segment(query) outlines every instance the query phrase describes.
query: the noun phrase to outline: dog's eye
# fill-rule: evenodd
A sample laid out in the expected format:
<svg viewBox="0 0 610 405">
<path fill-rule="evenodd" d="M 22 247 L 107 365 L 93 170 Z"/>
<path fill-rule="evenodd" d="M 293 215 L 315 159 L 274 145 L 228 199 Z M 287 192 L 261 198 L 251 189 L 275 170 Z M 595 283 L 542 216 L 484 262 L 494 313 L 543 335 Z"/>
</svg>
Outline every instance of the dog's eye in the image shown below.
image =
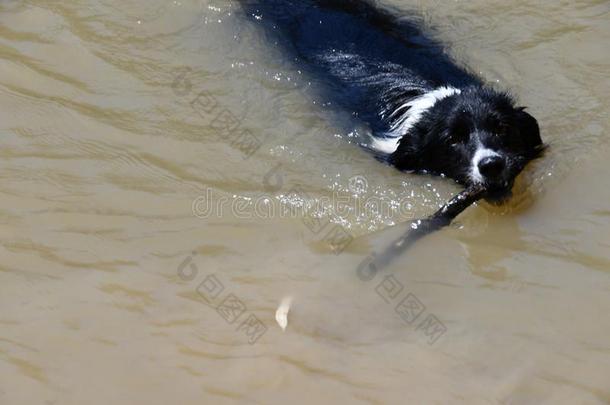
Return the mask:
<svg viewBox="0 0 610 405">
<path fill-rule="evenodd" d="M 489 127 L 492 131 L 492 132 L 500 135 L 504 134 L 509 131 L 508 130 L 508 124 L 497 117 L 492 116 L 488 118 L 488 122 Z"/>
<path fill-rule="evenodd" d="M 450 139 L 453 144 L 464 142 L 468 137 L 470 131 L 468 125 L 464 122 L 457 122 L 450 128 L 449 133 Z"/>
</svg>

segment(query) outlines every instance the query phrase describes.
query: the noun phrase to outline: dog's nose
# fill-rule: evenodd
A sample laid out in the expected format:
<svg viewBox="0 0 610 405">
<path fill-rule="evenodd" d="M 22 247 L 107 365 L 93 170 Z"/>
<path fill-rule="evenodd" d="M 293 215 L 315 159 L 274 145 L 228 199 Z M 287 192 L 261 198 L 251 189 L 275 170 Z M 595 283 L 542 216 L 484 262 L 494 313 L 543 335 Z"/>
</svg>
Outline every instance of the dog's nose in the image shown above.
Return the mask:
<svg viewBox="0 0 610 405">
<path fill-rule="evenodd" d="M 505 167 L 505 162 L 503 158 L 498 156 L 489 156 L 481 160 L 478 165 L 479 171 L 482 175 L 489 178 L 493 178 L 497 177 L 501 174 Z"/>
</svg>

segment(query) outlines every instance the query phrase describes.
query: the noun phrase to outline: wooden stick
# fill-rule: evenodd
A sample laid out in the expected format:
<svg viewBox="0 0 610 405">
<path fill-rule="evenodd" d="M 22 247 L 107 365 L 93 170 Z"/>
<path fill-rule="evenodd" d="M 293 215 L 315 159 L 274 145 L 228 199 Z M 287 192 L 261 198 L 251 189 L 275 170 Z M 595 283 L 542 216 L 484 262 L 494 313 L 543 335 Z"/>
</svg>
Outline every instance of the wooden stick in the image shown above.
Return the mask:
<svg viewBox="0 0 610 405">
<path fill-rule="evenodd" d="M 418 240 L 433 232 L 438 230 L 450 224 L 453 219 L 475 202 L 482 198 L 485 190 L 481 187 L 472 187 L 463 191 L 455 196 L 433 214 L 424 219 L 413 221 L 407 232 L 397 239 L 380 254 L 374 254 L 363 261 L 358 269 L 359 273 L 363 270 L 365 273 L 376 272 L 387 266 L 398 256 L 405 251 Z M 361 268 L 368 265 L 368 269 Z"/>
</svg>

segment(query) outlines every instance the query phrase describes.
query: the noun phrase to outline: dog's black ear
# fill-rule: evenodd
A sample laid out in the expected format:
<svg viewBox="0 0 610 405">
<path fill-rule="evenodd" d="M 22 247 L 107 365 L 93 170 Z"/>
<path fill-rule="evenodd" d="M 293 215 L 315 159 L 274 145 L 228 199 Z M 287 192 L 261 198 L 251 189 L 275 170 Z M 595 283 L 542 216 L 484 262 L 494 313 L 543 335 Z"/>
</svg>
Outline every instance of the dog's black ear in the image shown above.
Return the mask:
<svg viewBox="0 0 610 405">
<path fill-rule="evenodd" d="M 532 151 L 534 155 L 541 153 L 545 147 L 541 139 L 539 127 L 537 120 L 530 114 L 524 111 L 526 107 L 518 107 L 516 117 L 517 126 L 523 141 L 527 149 Z"/>
</svg>

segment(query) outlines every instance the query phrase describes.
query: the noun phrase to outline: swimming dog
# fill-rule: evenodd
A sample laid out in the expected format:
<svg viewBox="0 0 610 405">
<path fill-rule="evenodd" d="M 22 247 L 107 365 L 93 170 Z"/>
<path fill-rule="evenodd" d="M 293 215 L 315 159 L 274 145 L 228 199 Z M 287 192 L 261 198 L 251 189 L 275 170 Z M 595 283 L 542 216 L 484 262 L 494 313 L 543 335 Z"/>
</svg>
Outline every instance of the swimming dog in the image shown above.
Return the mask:
<svg viewBox="0 0 610 405">
<path fill-rule="evenodd" d="M 519 106 L 508 92 L 500 91 L 485 84 L 482 79 L 454 61 L 439 42 L 431 39 L 414 19 L 401 17 L 399 12 L 366 0 L 240 0 L 246 16 L 265 29 L 265 33 L 302 69 L 317 80 L 323 96 L 333 104 L 351 113 L 371 128 L 371 141 L 365 145 L 379 157 L 401 170 L 444 175 L 468 187 L 475 186 L 484 188 L 486 200 L 498 203 L 510 197 L 515 178 L 529 162 L 540 155 L 544 148 L 536 119 Z"/>
</svg>

